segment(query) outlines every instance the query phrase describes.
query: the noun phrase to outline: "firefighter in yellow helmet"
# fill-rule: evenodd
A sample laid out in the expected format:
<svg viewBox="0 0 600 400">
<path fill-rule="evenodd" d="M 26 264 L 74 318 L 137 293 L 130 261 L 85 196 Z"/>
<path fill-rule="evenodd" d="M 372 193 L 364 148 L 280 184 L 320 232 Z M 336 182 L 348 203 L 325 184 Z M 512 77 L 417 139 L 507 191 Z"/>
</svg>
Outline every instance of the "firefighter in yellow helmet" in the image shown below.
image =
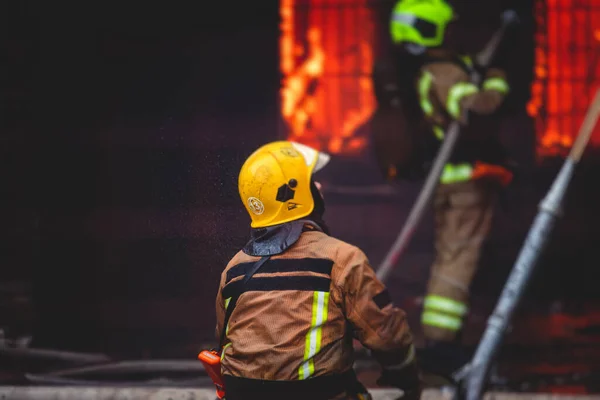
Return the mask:
<svg viewBox="0 0 600 400">
<path fill-rule="evenodd" d="M 408 398 L 419 398 L 420 383 L 410 331 L 404 312 L 393 304 L 385 287 L 376 277 L 365 254 L 358 248 L 330 236 L 322 219 L 325 208 L 318 184 L 312 176 L 329 161 L 329 156 L 299 143 L 278 141 L 260 147 L 244 162 L 239 175 L 239 195 L 251 218 L 251 240 L 230 261 L 222 274 L 216 301 L 217 331 L 222 351 L 221 367 L 227 400 L 250 399 L 369 399 L 369 394 L 356 378 L 353 368 L 353 338 L 358 339 L 381 364 L 383 371 L 379 384 L 405 389 Z"/>
<path fill-rule="evenodd" d="M 507 155 L 497 140 L 498 118 L 496 112 L 510 89 L 503 71 L 498 68 L 483 69 L 473 63 L 471 57 L 454 53 L 444 45 L 446 27 L 455 19 L 453 8 L 443 0 L 401 0 L 396 3 L 391 16 L 390 31 L 395 47 L 396 64 L 391 68 L 382 68 L 374 77 L 380 107 L 406 116 L 405 129 L 395 129 L 394 136 L 400 131 L 413 136 L 402 143 L 425 143 L 425 150 L 415 145 L 412 156 L 432 159 L 450 123 L 457 119 L 461 124 L 461 137 L 449 162 L 445 167 L 434 199 L 436 256 L 430 272 L 421 321 L 427 344 L 421 360 L 423 368 L 447 375 L 468 359 L 460 343 L 464 320 L 467 315 L 470 285 L 478 266 L 482 244 L 489 234 L 495 202 L 500 189 L 511 181 L 512 174 Z M 415 175 L 412 171 L 398 171 L 396 163 L 389 158 L 382 163 L 382 170 L 390 179 Z M 470 74 L 475 68 L 484 75 L 483 83 L 478 87 L 470 82 Z M 402 166 L 415 169 L 413 160 L 404 160 Z M 390 146 L 383 143 L 382 147 L 389 151 Z M 468 126 L 465 116 L 470 113 Z"/>
</svg>

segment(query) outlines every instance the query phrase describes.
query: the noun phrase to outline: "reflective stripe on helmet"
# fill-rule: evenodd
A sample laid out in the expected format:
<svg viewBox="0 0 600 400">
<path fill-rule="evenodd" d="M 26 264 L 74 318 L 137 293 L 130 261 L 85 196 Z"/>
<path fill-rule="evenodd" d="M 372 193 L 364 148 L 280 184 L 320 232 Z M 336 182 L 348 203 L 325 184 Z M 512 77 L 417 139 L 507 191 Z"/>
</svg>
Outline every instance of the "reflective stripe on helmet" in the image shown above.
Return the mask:
<svg viewBox="0 0 600 400">
<path fill-rule="evenodd" d="M 306 379 L 313 375 L 315 370 L 313 357 L 320 351 L 322 338 L 322 326 L 327 321 L 329 294 L 328 292 L 315 291 L 313 296 L 312 319 L 310 328 L 306 336 L 306 340 L 304 356 L 304 361 L 300 367 L 299 372 L 299 379 L 302 380 Z"/>
<path fill-rule="evenodd" d="M 449 114 L 454 118 L 459 118 L 460 114 L 461 114 L 460 103 L 463 98 L 478 92 L 478 88 L 474 84 L 465 82 L 459 82 L 451 87 L 448 95 L 446 107 Z"/>
<path fill-rule="evenodd" d="M 395 22 L 411 26 L 415 26 L 414 25 L 417 19 L 416 15 L 408 13 L 402 12 L 393 12 L 392 15 L 392 21 Z"/>
</svg>

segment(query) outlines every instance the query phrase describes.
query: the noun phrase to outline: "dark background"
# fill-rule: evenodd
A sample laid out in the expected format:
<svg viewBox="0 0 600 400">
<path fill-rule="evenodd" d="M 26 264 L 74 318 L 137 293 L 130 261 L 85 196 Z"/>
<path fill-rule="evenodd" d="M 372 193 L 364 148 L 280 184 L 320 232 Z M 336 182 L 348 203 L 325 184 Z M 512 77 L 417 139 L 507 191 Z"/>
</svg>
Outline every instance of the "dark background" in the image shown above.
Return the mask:
<svg viewBox="0 0 600 400">
<path fill-rule="evenodd" d="M 3 98 L 0 167 L 2 190 L 0 214 L 1 324 L 9 325 L 11 335 L 33 332 L 34 346 L 105 352 L 123 357 L 194 357 L 202 343 L 213 340 L 215 294 L 219 275 L 226 262 L 247 240 L 249 220 L 237 196 L 237 174 L 244 159 L 261 144 L 279 138 L 278 1 L 256 2 L 189 2 L 184 5 L 121 4 L 117 7 L 84 4 L 32 2 L 5 3 L 8 71 Z M 559 168 L 560 159 L 537 165 L 534 161 L 534 128 L 524 109 L 532 77 L 533 51 L 531 1 L 464 1 L 454 3 L 462 21 L 458 34 L 468 51 L 480 49 L 495 29 L 501 9 L 515 5 L 524 17 L 521 30 L 509 49 L 507 65 L 513 88 L 504 108 L 503 140 L 523 166 L 519 180 L 506 192 L 473 294 L 484 318 L 497 297 L 542 198 Z M 545 311 L 554 301 L 592 304 L 598 300 L 597 244 L 598 195 L 595 157 L 588 156 L 578 173 L 562 220 L 525 301 Z M 400 183 L 400 195 L 390 197 L 326 193 L 328 204 L 327 218 L 334 234 L 363 248 L 376 267 L 393 241 L 419 189 L 419 184 Z M 422 294 L 432 254 L 432 223 L 429 215 L 416 235 L 409 252 L 389 284 L 399 302 Z M 369 148 L 361 159 L 335 158 L 321 179 L 329 184 L 381 184 Z M 376 2 L 385 24 L 391 2 Z"/>
<path fill-rule="evenodd" d="M 214 299 L 218 277 L 225 263 L 246 240 L 248 221 L 237 195 L 237 174 L 244 159 L 258 146 L 276 138 L 278 76 L 278 2 L 272 1 L 259 3 L 199 2 L 164 6 L 137 3 L 116 7 L 88 4 L 28 2 L 10 4 L 8 35 L 9 76 L 1 150 L 2 216 L 1 281 L 32 281 L 34 345 L 73 349 L 126 351 L 135 355 L 162 342 L 174 347 L 212 338 L 214 323 Z"/>
</svg>

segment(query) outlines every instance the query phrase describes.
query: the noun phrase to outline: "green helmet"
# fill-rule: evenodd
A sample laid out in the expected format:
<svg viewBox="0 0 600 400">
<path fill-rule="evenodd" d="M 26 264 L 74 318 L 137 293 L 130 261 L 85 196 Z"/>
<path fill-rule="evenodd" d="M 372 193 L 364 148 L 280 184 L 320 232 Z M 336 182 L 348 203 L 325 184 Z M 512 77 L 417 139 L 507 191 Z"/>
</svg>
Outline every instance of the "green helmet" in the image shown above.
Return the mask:
<svg viewBox="0 0 600 400">
<path fill-rule="evenodd" d="M 391 20 L 390 31 L 393 42 L 397 44 L 404 43 L 412 43 L 426 47 L 435 47 L 442 44 L 446 27 L 449 22 L 453 19 L 454 13 L 452 8 L 445 0 L 400 0 L 396 4 L 393 10 Z"/>
</svg>

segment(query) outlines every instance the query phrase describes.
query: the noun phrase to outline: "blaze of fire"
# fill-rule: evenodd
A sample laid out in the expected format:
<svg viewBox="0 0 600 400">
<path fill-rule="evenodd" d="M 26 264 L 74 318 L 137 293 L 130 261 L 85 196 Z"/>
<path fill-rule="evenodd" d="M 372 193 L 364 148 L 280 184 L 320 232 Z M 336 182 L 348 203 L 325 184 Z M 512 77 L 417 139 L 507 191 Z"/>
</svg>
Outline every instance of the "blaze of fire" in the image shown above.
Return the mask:
<svg viewBox="0 0 600 400">
<path fill-rule="evenodd" d="M 280 68 L 283 76 L 280 94 L 281 100 L 281 113 L 288 129 L 288 139 L 297 141 L 331 153 L 352 155 L 364 148 L 367 142 L 366 135 L 357 135 L 357 129 L 366 122 L 375 109 L 370 73 L 373 61 L 370 11 L 365 0 L 353 0 L 343 7 L 325 7 L 324 0 L 304 0 L 302 8 L 297 7 L 294 0 L 280 0 L 281 25 L 280 48 Z M 341 31 L 340 26 L 346 26 Z"/>
<path fill-rule="evenodd" d="M 596 70 L 595 53 L 600 52 L 600 0 L 538 0 L 535 11 L 538 27 L 535 39 L 536 43 L 535 56 L 534 79 L 531 88 L 531 99 L 527 106 L 528 114 L 535 118 L 538 143 L 538 155 L 542 157 L 565 154 L 572 144 L 581 124 L 589 103 L 597 87 L 598 80 Z M 600 146 L 600 129 L 597 127 L 590 141 L 592 146 Z"/>
</svg>

